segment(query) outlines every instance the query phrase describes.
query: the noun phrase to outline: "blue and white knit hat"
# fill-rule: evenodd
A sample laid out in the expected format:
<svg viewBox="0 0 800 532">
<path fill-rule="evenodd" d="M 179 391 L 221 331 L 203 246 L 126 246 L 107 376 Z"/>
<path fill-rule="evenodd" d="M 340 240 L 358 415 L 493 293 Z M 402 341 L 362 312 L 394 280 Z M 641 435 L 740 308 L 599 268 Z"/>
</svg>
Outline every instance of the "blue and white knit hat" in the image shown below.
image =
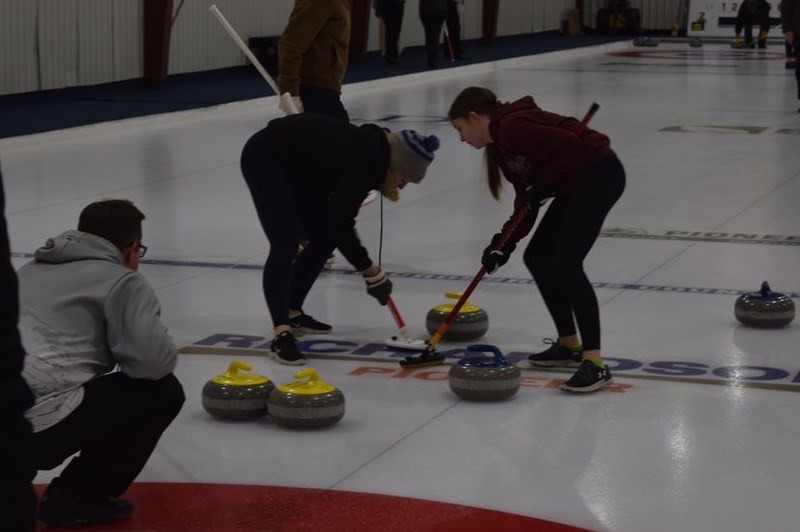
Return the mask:
<svg viewBox="0 0 800 532">
<path fill-rule="evenodd" d="M 390 145 L 390 166 L 406 180 L 417 184 L 424 178 L 428 166 L 435 158 L 433 152 L 439 148 L 439 138 L 433 135 L 425 136 L 420 134 L 413 130 L 400 130 L 387 133 L 387 137 Z"/>
</svg>

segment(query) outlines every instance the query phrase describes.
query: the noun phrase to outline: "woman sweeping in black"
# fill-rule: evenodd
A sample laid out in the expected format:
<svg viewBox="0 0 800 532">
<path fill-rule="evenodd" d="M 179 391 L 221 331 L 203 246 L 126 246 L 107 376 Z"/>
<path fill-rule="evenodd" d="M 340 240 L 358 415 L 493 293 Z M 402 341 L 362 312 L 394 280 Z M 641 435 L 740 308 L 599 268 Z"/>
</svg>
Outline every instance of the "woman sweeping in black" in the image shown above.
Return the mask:
<svg viewBox="0 0 800 532">
<path fill-rule="evenodd" d="M 389 131 L 372 124 L 358 126 L 323 115 L 304 113 L 275 119 L 249 139 L 242 152 L 241 169 L 252 196 L 261 225 L 271 246 L 263 271 L 263 290 L 273 323 L 274 338 L 271 344 L 271 356 L 283 364 L 301 365 L 306 359 L 297 348 L 294 333 L 328 333 L 332 328 L 303 313 L 303 303 L 328 257 L 336 248 L 353 267 L 363 275 L 369 294 L 385 305 L 392 290 L 392 283 L 372 260 L 356 234 L 355 220 L 362 202 L 370 191 L 376 189 L 393 202 L 407 183 L 420 183 L 439 145 L 438 138 L 419 134 L 412 130 Z M 308 237 L 309 244 L 298 254 L 299 232 L 301 228 Z"/>
</svg>

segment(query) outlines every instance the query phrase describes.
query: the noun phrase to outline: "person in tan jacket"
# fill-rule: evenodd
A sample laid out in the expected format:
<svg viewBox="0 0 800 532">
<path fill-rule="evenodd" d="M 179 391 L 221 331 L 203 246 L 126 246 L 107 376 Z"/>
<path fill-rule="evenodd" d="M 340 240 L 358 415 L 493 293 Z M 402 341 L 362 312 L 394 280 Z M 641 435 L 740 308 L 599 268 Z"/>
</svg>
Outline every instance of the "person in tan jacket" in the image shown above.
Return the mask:
<svg viewBox="0 0 800 532">
<path fill-rule="evenodd" d="M 340 99 L 343 78 L 347 68 L 351 21 L 352 0 L 296 0 L 288 22 L 280 38 L 278 51 L 279 57 L 279 75 L 277 81 L 281 94 L 290 93 L 298 110 L 317 113 L 349 120 L 349 116 Z M 289 109 L 282 109 L 289 114 Z"/>
</svg>

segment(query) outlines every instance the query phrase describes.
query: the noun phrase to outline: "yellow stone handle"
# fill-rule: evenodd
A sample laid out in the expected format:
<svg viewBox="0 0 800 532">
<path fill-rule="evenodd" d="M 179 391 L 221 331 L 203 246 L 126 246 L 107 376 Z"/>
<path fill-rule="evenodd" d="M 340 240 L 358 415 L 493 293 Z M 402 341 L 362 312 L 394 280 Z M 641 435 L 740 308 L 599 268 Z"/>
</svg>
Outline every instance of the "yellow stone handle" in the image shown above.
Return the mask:
<svg viewBox="0 0 800 532">
<path fill-rule="evenodd" d="M 278 390 L 287 393 L 310 394 L 328 393 L 336 389 L 336 387 L 326 382 L 320 377 L 315 369 L 311 368 L 306 368 L 295 373 L 294 376 L 297 381 L 286 383 L 278 387 Z M 299 380 L 306 378 L 309 380 Z"/>
<path fill-rule="evenodd" d="M 462 294 L 462 293 L 457 292 L 449 291 L 444 294 L 446 298 L 454 299 L 457 300 L 461 298 Z"/>
<path fill-rule="evenodd" d="M 249 371 L 252 369 L 251 365 L 243 361 L 239 360 L 235 360 L 231 362 L 225 374 L 229 378 L 234 380 L 239 377 L 238 370 Z"/>
<path fill-rule="evenodd" d="M 310 383 L 314 383 L 320 381 L 320 378 L 317 371 L 312 368 L 308 368 L 299 371 L 294 374 L 294 379 L 299 379 L 308 378 Z"/>
</svg>

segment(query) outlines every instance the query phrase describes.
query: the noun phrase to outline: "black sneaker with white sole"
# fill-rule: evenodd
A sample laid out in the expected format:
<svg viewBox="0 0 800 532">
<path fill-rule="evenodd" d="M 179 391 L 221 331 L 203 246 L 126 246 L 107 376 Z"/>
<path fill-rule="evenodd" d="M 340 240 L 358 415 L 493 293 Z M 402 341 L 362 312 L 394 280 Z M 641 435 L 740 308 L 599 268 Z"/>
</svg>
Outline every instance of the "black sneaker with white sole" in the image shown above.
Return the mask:
<svg viewBox="0 0 800 532">
<path fill-rule="evenodd" d="M 561 386 L 561 390 L 570 392 L 585 393 L 601 390 L 613 382 L 610 370 L 605 365 L 601 368 L 589 360 L 584 360 L 576 372 L 566 383 Z"/>
<path fill-rule="evenodd" d="M 301 365 L 305 364 L 306 357 L 299 351 L 296 345 L 297 341 L 290 331 L 285 331 L 274 338 L 271 344 L 269 355 L 281 364 L 290 365 Z"/>
<path fill-rule="evenodd" d="M 332 328 L 330 325 L 323 323 L 304 313 L 302 313 L 294 317 L 289 317 L 289 323 L 292 327 L 293 333 L 302 334 L 329 334 Z"/>
<path fill-rule="evenodd" d="M 582 359 L 582 350 L 573 351 L 562 345 L 556 340 L 549 338 L 545 338 L 544 343 L 551 344 L 549 348 L 541 352 L 530 355 L 527 359 L 532 366 L 545 367 L 579 367 Z"/>
</svg>

